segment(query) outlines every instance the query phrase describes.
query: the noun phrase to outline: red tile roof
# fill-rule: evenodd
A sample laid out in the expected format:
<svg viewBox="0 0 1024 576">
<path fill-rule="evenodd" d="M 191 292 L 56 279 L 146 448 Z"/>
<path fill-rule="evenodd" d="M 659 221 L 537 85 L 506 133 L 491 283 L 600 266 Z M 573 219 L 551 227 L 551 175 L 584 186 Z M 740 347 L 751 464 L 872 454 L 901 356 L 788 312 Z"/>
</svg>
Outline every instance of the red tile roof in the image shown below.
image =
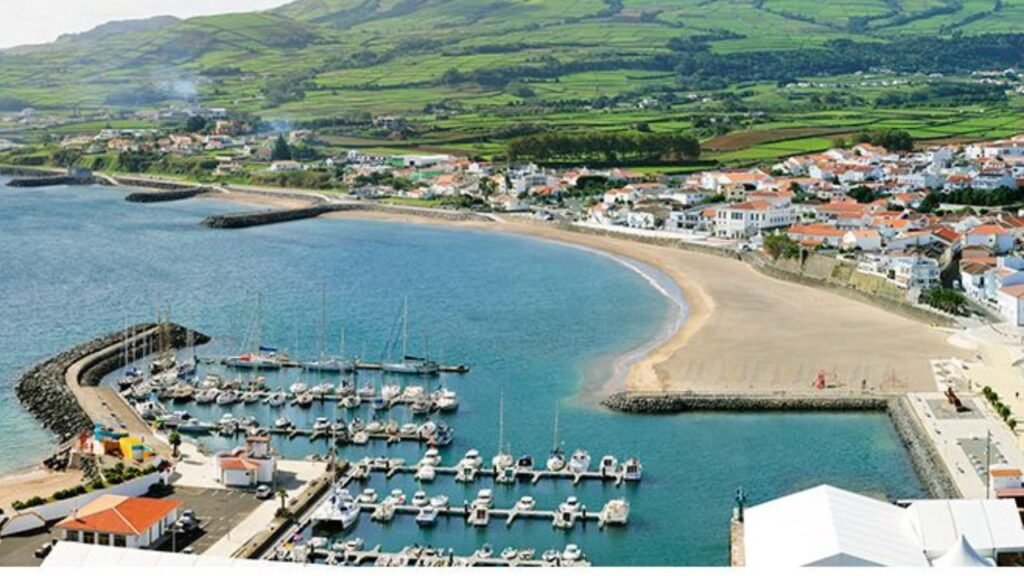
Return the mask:
<svg viewBox="0 0 1024 576">
<path fill-rule="evenodd" d="M 57 527 L 62 529 L 131 535 L 140 535 L 173 511 L 182 506 L 182 502 L 177 500 L 146 498 L 135 498 L 111 495 L 102 495 L 59 523 Z"/>
</svg>

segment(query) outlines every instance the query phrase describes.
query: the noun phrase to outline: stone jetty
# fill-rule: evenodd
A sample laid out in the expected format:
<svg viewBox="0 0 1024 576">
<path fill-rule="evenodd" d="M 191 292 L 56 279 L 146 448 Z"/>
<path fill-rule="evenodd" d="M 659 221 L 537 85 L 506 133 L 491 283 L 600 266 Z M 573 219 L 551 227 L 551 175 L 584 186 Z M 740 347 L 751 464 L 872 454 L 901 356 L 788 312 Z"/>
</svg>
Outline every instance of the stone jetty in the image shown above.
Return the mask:
<svg viewBox="0 0 1024 576">
<path fill-rule="evenodd" d="M 285 222 L 317 217 L 325 213 L 337 210 L 337 206 L 329 204 L 317 204 L 312 206 L 299 208 L 266 210 L 229 214 L 211 216 L 204 219 L 201 223 L 204 226 L 212 228 L 233 229 L 245 228 Z"/>
<path fill-rule="evenodd" d="M 146 349 L 153 350 L 160 333 L 164 334 L 172 347 L 182 347 L 187 341 L 188 328 L 172 324 L 164 330 L 156 330 L 157 324 L 141 324 L 122 331 L 114 332 L 73 347 L 39 363 L 23 374 L 16 386 L 16 392 L 20 401 L 40 422 L 63 442 L 92 426 L 98 416 L 89 413 L 79 400 L 74 390 L 70 390 L 66 375 L 71 366 L 91 356 L 95 356 L 82 370 L 79 384 L 83 386 L 96 386 L 105 375 L 124 366 L 123 348 L 118 344 L 132 340 L 133 335 L 147 335 L 134 338 L 136 358 Z M 208 336 L 193 332 L 193 340 L 197 345 L 209 341 Z M 98 353 L 108 350 L 106 354 Z"/>
<path fill-rule="evenodd" d="M 14 178 L 5 184 L 10 187 L 40 187 L 62 185 L 82 185 L 93 184 L 95 180 L 91 171 L 79 168 L 71 168 L 64 174 L 55 174 Z"/>
<path fill-rule="evenodd" d="M 192 198 L 209 190 L 204 187 L 193 187 L 191 188 L 185 188 L 140 192 L 134 192 L 127 195 L 125 201 L 136 203 L 148 203 L 165 202 L 181 200 Z"/>
</svg>

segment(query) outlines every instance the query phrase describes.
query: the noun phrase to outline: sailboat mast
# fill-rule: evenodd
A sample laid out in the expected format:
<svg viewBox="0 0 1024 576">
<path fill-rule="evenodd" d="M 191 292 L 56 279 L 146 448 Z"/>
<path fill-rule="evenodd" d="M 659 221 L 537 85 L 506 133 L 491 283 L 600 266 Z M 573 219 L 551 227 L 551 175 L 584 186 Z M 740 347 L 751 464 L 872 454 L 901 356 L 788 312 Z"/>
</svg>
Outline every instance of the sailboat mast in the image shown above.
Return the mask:
<svg viewBox="0 0 1024 576">
<path fill-rule="evenodd" d="M 502 453 L 504 441 L 504 401 L 503 386 L 499 391 L 499 430 L 498 453 Z"/>
<path fill-rule="evenodd" d="M 553 441 L 553 450 L 558 451 L 558 419 L 559 411 L 557 402 L 556 401 L 554 422 Z"/>
<path fill-rule="evenodd" d="M 408 354 L 407 346 L 408 334 L 408 297 L 406 296 L 403 302 L 403 311 L 402 334 L 402 360 L 404 361 Z"/>
<path fill-rule="evenodd" d="M 326 328 L 326 309 L 327 295 L 326 286 L 324 284 L 322 294 L 322 305 L 319 340 L 319 356 L 322 361 L 324 357 L 325 340 Z"/>
</svg>

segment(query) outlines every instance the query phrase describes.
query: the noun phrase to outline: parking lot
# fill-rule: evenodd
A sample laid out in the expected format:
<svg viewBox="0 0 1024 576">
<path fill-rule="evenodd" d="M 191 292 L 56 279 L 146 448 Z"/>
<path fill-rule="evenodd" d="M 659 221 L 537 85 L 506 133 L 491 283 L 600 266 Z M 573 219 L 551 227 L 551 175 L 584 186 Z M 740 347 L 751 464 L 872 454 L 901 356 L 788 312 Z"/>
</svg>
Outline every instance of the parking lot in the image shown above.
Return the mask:
<svg viewBox="0 0 1024 576">
<path fill-rule="evenodd" d="M 47 542 L 59 536 L 60 530 L 46 530 L 23 535 L 11 536 L 0 539 L 0 567 L 31 567 L 40 566 L 43 560 L 34 556 L 34 551 Z"/>
<path fill-rule="evenodd" d="M 262 501 L 258 500 L 252 492 L 247 491 L 177 486 L 169 497 L 183 502 L 183 509 L 193 510 L 199 523 L 198 529 L 186 534 L 179 534 L 163 543 L 160 549 L 167 551 L 181 551 L 190 546 L 199 555 L 225 536 L 230 536 L 231 529 L 247 517 Z M 243 544 L 244 540 L 240 535 L 238 545 Z"/>
</svg>

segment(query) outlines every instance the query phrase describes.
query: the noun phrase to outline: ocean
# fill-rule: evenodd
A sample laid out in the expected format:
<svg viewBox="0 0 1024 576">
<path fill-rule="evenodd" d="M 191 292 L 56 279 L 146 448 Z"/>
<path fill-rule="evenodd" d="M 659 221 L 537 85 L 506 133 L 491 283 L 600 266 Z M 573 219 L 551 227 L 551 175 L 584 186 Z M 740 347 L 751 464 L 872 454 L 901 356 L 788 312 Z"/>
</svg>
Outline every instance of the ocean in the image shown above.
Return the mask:
<svg viewBox="0 0 1024 576">
<path fill-rule="evenodd" d="M 382 356 L 399 323 L 402 300 L 409 298 L 409 349 L 473 367 L 469 374 L 434 379 L 459 393 L 459 412 L 442 418 L 455 427 L 455 442 L 443 452 L 446 464 L 454 464 L 470 448 L 478 448 L 488 462 L 498 445 L 499 393 L 505 397 L 505 437 L 515 455 L 529 453 L 542 463 L 552 445 L 555 406 L 560 406 L 558 437 L 567 452 L 587 448 L 596 463 L 605 454 L 642 459 L 644 481 L 627 487 L 545 482 L 495 487 L 497 504 L 509 506 L 523 493 L 536 496 L 539 508 L 552 508 L 572 493 L 595 512 L 610 498 L 627 497 L 633 507 L 628 527 L 602 530 L 592 526 L 562 533 L 539 521 L 474 529 L 454 520 L 421 530 L 409 516 L 383 526 L 363 517 L 350 535 L 392 551 L 413 543 L 446 546 L 466 555 L 486 542 L 499 551 L 508 546 L 547 549 L 577 543 L 597 565 L 722 565 L 728 562 L 728 522 L 736 488 L 744 487 L 752 504 L 825 482 L 882 497 L 919 497 L 925 494 L 885 414 L 711 414 L 635 416 L 610 413 L 597 406 L 594 391 L 613 375 L 618 360 L 662 337 L 679 310 L 649 278 L 615 259 L 574 247 L 514 235 L 388 222 L 317 219 L 243 230 L 210 230 L 197 225 L 205 215 L 241 210 L 239 206 L 203 198 L 152 206 L 123 202 L 124 191 L 98 187 L 10 188 L 0 186 L 0 432 L 4 439 L 0 473 L 36 464 L 53 440 L 20 406 L 12 390 L 20 373 L 34 363 L 76 343 L 131 323 L 154 320 L 158 309 L 170 309 L 172 319 L 215 337 L 199 356 L 239 352 L 252 325 L 258 296 L 262 298 L 262 341 L 304 358 L 339 349 L 343 324 L 346 351 L 372 361 Z M 424 488 L 431 495 L 443 493 L 459 505 L 489 483 L 467 486 L 440 479 Z M 341 451 L 345 458 L 370 454 L 419 459 L 418 447 L 373 445 Z M 188 407 L 203 420 L 216 420 L 223 409 L 239 416 L 248 410 L 265 423 L 275 412 L 261 404 L 249 408 Z M 326 450 L 324 442 L 274 440 L 284 456 L 299 458 Z M 330 403 L 307 410 L 284 409 L 297 425 L 321 416 L 352 418 Z M 379 494 L 399 486 L 410 496 L 417 488 L 410 477 L 372 483 Z M 269 378 L 271 386 L 285 386 L 298 379 L 315 383 L 308 375 L 284 372 Z M 322 295 L 327 292 L 327 331 L 321 339 Z M 211 450 L 228 446 L 227 439 L 202 439 Z M 410 417 L 397 409 L 392 415 L 402 421 Z"/>
</svg>

